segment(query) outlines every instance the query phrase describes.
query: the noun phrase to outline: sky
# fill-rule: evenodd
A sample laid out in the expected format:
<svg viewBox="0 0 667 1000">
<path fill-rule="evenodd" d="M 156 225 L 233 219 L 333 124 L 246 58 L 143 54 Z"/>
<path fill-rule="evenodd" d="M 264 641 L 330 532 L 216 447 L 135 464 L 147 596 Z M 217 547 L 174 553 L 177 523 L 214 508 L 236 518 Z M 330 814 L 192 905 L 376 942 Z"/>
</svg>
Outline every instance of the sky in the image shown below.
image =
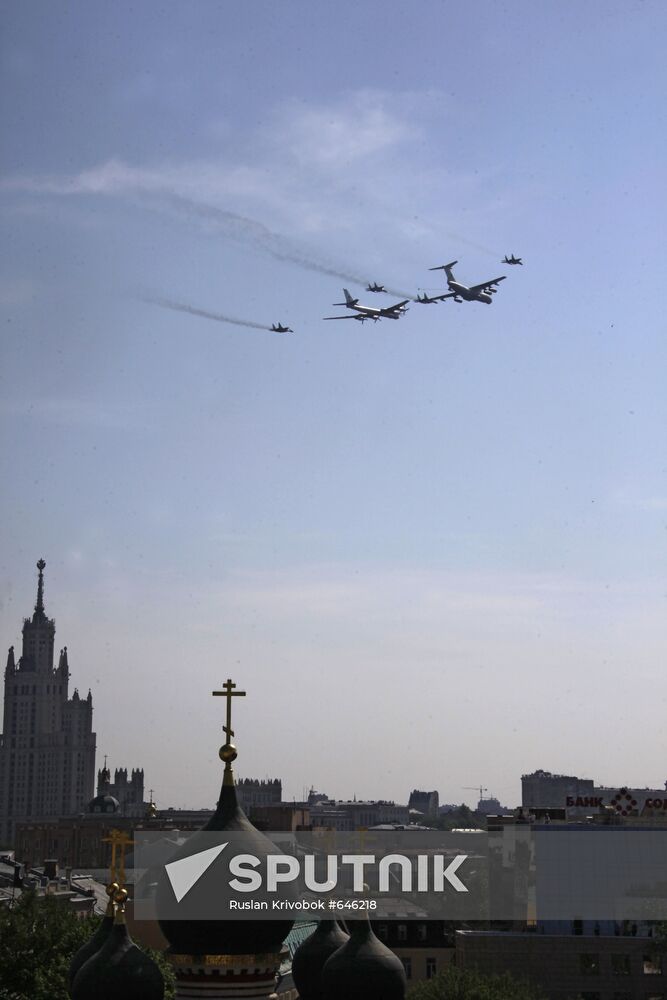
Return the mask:
<svg viewBox="0 0 667 1000">
<path fill-rule="evenodd" d="M 210 807 L 218 797 L 223 706 L 210 692 L 231 676 L 248 695 L 233 706 L 239 777 L 281 777 L 285 799 L 300 798 L 311 785 L 335 797 L 407 799 L 411 788 L 438 789 L 442 802 L 476 802 L 478 785 L 510 806 L 520 802 L 520 774 L 542 768 L 617 784 L 662 788 L 665 781 L 665 532 L 667 521 L 664 282 L 666 245 L 665 6 L 658 0 L 592 0 L 588 3 L 313 2 L 27 2 L 3 5 L 0 71 L 0 210 L 5 237 L 0 250 L 0 643 L 20 646 L 20 625 L 35 601 L 37 559 L 45 558 L 45 603 L 57 623 L 56 646 L 67 645 L 73 686 L 93 692 L 99 765 L 142 767 L 159 806 Z M 444 274 L 429 268 L 455 260 L 458 279 L 471 284 L 506 274 L 492 303 L 413 304 L 399 322 L 329 323 L 347 287 L 367 305 L 445 291 Z M 368 281 L 385 283 L 392 295 L 363 292 Z M 206 318 L 187 309 L 243 320 L 246 326 Z M 523 256 L 522 268 L 500 264 L 506 252 Z M 295 333 L 271 333 L 277 321 Z"/>
</svg>

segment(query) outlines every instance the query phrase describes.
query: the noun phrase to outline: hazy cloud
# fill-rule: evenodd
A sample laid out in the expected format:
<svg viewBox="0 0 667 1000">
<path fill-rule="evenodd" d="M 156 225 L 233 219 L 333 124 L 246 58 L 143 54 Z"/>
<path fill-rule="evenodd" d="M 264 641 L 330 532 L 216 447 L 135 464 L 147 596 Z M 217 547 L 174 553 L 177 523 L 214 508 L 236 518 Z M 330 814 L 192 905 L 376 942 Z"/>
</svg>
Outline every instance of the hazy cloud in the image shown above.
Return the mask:
<svg viewBox="0 0 667 1000">
<path fill-rule="evenodd" d="M 0 402 L 0 411 L 8 416 L 32 418 L 49 423 L 64 425 L 83 425 L 94 426 L 111 430 L 135 430 L 146 425 L 146 404 L 106 403 L 98 399 L 85 399 L 73 397 L 40 397 L 32 400 L 28 399 L 17 400 L 5 399 Z"/>
</svg>

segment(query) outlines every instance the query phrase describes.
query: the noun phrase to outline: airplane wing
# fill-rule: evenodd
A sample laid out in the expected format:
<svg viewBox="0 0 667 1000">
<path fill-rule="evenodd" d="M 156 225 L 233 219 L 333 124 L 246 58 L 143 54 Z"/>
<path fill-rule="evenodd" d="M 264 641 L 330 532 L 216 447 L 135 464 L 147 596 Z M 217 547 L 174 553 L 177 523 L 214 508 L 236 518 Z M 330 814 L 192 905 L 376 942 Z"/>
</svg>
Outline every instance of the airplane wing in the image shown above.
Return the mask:
<svg viewBox="0 0 667 1000">
<path fill-rule="evenodd" d="M 500 281 L 505 280 L 506 276 L 503 276 L 469 287 L 468 292 L 476 293 L 490 289 L 492 286 L 497 285 Z"/>
<path fill-rule="evenodd" d="M 393 313 L 401 309 L 411 301 L 410 299 L 406 299 L 391 306 L 384 307 L 379 311 L 383 314 Z"/>
<path fill-rule="evenodd" d="M 332 317 L 323 317 L 324 320 L 357 320 L 363 322 L 367 320 L 372 320 L 376 321 L 381 318 L 379 315 L 375 315 L 363 313 L 358 313 L 353 315 L 349 315 Z"/>
<path fill-rule="evenodd" d="M 442 301 L 446 299 L 451 297 L 455 297 L 457 293 L 455 292 L 450 292 L 445 294 L 428 298 L 428 302 L 435 302 Z"/>
</svg>

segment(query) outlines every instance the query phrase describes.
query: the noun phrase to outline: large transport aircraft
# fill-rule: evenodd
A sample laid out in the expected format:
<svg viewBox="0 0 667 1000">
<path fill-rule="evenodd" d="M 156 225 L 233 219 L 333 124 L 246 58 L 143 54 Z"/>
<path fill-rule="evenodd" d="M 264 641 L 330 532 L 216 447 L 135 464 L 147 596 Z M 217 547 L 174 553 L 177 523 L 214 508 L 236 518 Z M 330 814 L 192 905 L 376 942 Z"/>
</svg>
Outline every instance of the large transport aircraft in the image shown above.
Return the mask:
<svg viewBox="0 0 667 1000">
<path fill-rule="evenodd" d="M 452 297 L 456 302 L 469 301 L 477 301 L 488 304 L 492 303 L 492 295 L 496 293 L 498 283 L 506 278 L 502 276 L 473 286 L 465 286 L 454 278 L 452 269 L 459 261 L 454 261 L 448 264 L 435 267 L 428 270 L 444 270 L 447 278 L 447 284 L 450 291 L 444 297 Z"/>
<path fill-rule="evenodd" d="M 360 305 L 358 299 L 352 297 L 347 289 L 343 289 L 345 297 L 345 303 L 333 303 L 337 306 L 345 306 L 349 309 L 354 310 L 358 315 L 352 317 L 348 316 L 325 317 L 324 319 L 330 320 L 356 318 L 355 319 L 365 318 L 378 320 L 383 318 L 398 319 L 405 313 L 407 304 L 410 300 L 406 299 L 393 305 L 380 308 Z"/>
</svg>

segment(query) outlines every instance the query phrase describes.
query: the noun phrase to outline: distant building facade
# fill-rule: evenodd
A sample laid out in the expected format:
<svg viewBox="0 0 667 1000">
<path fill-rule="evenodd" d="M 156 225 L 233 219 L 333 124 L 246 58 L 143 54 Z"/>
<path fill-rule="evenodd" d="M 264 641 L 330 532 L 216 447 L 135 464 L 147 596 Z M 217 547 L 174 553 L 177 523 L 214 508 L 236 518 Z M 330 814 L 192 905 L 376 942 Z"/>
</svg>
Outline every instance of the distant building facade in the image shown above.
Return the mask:
<svg viewBox="0 0 667 1000">
<path fill-rule="evenodd" d="M 565 816 L 569 819 L 577 819 L 600 813 L 611 812 L 621 818 L 637 818 L 667 820 L 667 786 L 658 789 L 623 786 L 599 786 L 591 779 L 582 779 L 575 776 L 559 775 L 541 770 L 522 776 L 522 808 L 528 813 L 539 813 L 545 810 L 565 810 Z"/>
<path fill-rule="evenodd" d="M 59 817 L 83 811 L 94 793 L 96 736 L 92 729 L 93 706 L 91 692 L 83 700 L 76 689 L 70 698 L 67 646 L 60 651 L 58 665 L 54 667 L 55 620 L 47 618 L 44 607 L 44 560 L 37 563 L 39 575 L 36 601 L 32 618 L 24 619 L 22 634 L 22 654 L 16 663 L 14 647 L 10 647 L 5 670 L 3 728 L 0 738 L 0 847 L 12 846 L 15 824 L 36 817 Z"/>
<path fill-rule="evenodd" d="M 430 979 L 442 972 L 451 964 L 455 954 L 454 933 L 449 923 L 437 920 L 419 921 L 413 919 L 404 921 L 398 920 L 373 921 L 373 930 L 382 942 L 392 950 L 401 960 L 409 984 Z"/>
<path fill-rule="evenodd" d="M 310 807 L 310 822 L 313 827 L 334 829 L 341 832 L 358 830 L 381 825 L 394 825 L 407 826 L 409 822 L 409 809 L 407 805 L 400 805 L 392 801 L 328 800 L 318 802 Z"/>
<path fill-rule="evenodd" d="M 540 769 L 530 774 L 524 774 L 521 779 L 522 789 L 522 808 L 529 811 L 537 808 L 548 809 L 554 807 L 563 807 L 567 797 L 592 797 L 594 793 L 594 782 L 590 779 L 584 779 L 574 776 L 555 774 Z"/>
<path fill-rule="evenodd" d="M 45 858 L 55 858 L 61 866 L 86 871 L 109 868 L 111 857 L 110 835 L 114 830 L 126 833 L 132 838 L 135 831 L 164 831 L 172 834 L 200 829 L 213 815 L 212 810 L 181 810 L 169 809 L 158 812 L 150 802 L 143 815 L 122 814 L 119 801 L 112 795 L 102 791 L 89 802 L 84 813 L 51 819 L 40 818 L 15 823 L 15 857 L 29 867 L 42 864 Z"/>
<path fill-rule="evenodd" d="M 249 807 L 248 818 L 258 829 L 268 831 L 288 831 L 307 830 L 311 829 L 310 816 L 310 811 L 308 807 L 289 803 L 274 803 L 269 805 Z"/>
<path fill-rule="evenodd" d="M 117 768 L 114 773 L 114 781 L 111 783 L 111 774 L 105 763 L 104 767 L 98 771 L 97 792 L 98 796 L 108 795 L 113 797 L 119 802 L 119 812 L 123 815 L 129 817 L 143 817 L 146 812 L 147 804 L 144 800 L 144 769 L 132 769 L 129 780 L 127 768 Z"/>
<path fill-rule="evenodd" d="M 408 809 L 417 811 L 425 816 L 433 817 L 437 817 L 439 810 L 439 795 L 437 791 L 427 791 L 413 790 L 410 795 L 408 805 Z"/>
<path fill-rule="evenodd" d="M 249 778 L 243 778 L 236 783 L 237 799 L 242 809 L 247 813 L 251 807 L 274 805 L 279 804 L 282 799 L 282 783 L 280 779 L 268 779 L 264 780 Z"/>
<path fill-rule="evenodd" d="M 574 997 L 602 1000 L 657 1000 L 664 995 L 663 981 L 667 966 L 660 944 L 649 936 L 651 930 L 641 926 L 609 928 L 605 926 L 586 925 L 580 921 L 574 923 L 569 933 L 557 933 L 460 930 L 456 932 L 456 965 L 462 969 L 472 969 L 487 975 L 509 974 L 519 979 L 527 980 L 551 1000 L 569 1000 Z"/>
</svg>

